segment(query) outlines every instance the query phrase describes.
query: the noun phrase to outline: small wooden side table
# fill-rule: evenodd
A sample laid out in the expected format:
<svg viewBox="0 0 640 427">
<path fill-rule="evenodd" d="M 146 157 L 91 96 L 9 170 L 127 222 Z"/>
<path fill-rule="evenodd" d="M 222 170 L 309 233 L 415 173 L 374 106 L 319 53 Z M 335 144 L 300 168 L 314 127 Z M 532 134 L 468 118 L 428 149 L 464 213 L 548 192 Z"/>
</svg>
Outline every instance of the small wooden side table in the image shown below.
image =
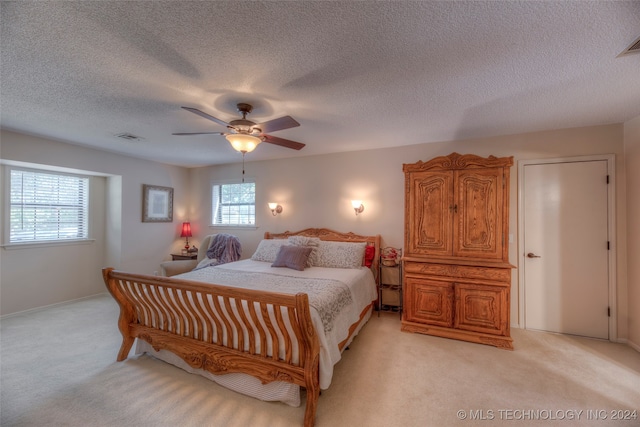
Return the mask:
<svg viewBox="0 0 640 427">
<path fill-rule="evenodd" d="M 197 251 L 193 253 L 190 253 L 185 255 L 183 254 L 171 254 L 172 260 L 189 260 L 193 259 L 193 260 L 197 259 L 198 255 Z"/>
</svg>

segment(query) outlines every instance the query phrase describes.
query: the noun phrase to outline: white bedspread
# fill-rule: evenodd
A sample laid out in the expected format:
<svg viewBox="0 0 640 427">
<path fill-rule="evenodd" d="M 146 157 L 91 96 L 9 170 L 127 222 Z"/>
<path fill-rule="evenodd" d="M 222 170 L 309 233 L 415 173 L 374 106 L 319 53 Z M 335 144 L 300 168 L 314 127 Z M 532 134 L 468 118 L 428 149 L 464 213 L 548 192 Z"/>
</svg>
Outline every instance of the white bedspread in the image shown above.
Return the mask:
<svg viewBox="0 0 640 427">
<path fill-rule="evenodd" d="M 333 372 L 333 367 L 341 358 L 339 344 L 349 336 L 349 327 L 358 321 L 363 309 L 376 299 L 377 295 L 374 277 L 370 269 L 365 267 L 354 269 L 311 267 L 301 271 L 284 268 L 273 268 L 270 263 L 247 259 L 240 261 L 206 268 L 182 274 L 174 277 L 184 279 L 230 286 L 272 291 L 291 294 L 302 292 L 309 294 L 312 321 L 320 340 L 320 389 L 327 389 L 331 383 Z M 279 400 L 294 406 L 299 406 L 299 387 L 293 384 L 277 382 L 263 385 L 256 379 L 245 374 L 231 374 L 216 376 L 205 371 L 192 369 L 178 357 L 167 351 L 155 352 L 145 341 L 138 340 L 137 353 L 146 352 L 191 372 L 200 374 L 236 391 L 247 394 L 262 400 Z M 329 285 L 332 291 L 324 292 Z"/>
</svg>

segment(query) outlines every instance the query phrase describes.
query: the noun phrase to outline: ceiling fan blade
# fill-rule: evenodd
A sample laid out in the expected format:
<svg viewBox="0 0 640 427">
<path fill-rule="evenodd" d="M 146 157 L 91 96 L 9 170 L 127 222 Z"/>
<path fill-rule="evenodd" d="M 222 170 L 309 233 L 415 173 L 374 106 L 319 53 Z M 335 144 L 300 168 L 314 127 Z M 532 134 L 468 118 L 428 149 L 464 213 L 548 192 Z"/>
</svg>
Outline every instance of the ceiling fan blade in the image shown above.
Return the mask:
<svg viewBox="0 0 640 427">
<path fill-rule="evenodd" d="M 183 106 L 182 108 L 193 113 L 198 115 L 204 118 L 222 125 L 226 127 L 230 125 L 229 124 L 219 119 L 201 111 L 197 109 Z"/>
<path fill-rule="evenodd" d="M 280 130 L 287 129 L 300 126 L 298 122 L 290 116 L 286 116 L 268 121 L 255 125 L 264 133 L 272 132 Z"/>
<path fill-rule="evenodd" d="M 181 136 L 190 135 L 203 135 L 207 134 L 222 135 L 225 133 L 221 132 L 196 132 L 194 133 L 174 133 L 171 135 L 177 135 Z"/>
<path fill-rule="evenodd" d="M 305 144 L 281 138 L 276 137 L 269 135 L 261 134 L 263 141 L 269 143 L 297 150 L 299 150 L 306 146 Z"/>
</svg>

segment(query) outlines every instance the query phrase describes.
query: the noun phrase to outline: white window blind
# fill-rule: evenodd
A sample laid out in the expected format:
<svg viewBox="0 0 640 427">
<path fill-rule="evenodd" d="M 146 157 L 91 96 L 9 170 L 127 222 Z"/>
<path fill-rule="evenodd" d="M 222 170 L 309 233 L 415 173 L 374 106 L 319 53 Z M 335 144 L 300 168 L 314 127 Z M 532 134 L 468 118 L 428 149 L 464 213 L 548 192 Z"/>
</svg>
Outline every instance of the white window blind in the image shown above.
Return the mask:
<svg viewBox="0 0 640 427">
<path fill-rule="evenodd" d="M 10 175 L 10 243 L 45 242 L 64 240 L 88 239 L 88 217 L 89 179 L 85 177 L 47 172 L 12 169 Z"/>
<path fill-rule="evenodd" d="M 212 196 L 212 225 L 255 225 L 255 183 L 238 183 L 236 184 L 217 184 L 213 185 Z"/>
</svg>

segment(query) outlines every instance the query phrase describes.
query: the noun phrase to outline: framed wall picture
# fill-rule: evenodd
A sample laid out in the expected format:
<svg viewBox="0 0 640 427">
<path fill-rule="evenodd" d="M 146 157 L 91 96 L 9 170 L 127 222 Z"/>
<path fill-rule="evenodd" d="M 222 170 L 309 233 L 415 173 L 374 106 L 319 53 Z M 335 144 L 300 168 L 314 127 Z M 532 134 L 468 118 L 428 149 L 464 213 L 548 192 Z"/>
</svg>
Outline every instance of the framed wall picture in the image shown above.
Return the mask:
<svg viewBox="0 0 640 427">
<path fill-rule="evenodd" d="M 172 222 L 173 218 L 173 188 L 157 186 L 143 184 L 143 199 L 142 222 Z"/>
</svg>

